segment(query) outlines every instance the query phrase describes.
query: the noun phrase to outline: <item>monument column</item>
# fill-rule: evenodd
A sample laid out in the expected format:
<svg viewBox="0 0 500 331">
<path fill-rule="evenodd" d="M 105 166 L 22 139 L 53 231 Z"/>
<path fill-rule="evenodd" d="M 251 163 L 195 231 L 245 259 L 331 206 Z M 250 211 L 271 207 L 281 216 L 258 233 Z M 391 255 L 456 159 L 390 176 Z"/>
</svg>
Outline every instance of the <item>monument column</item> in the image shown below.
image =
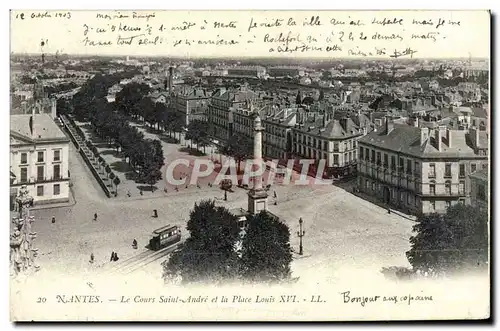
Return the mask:
<svg viewBox="0 0 500 331">
<path fill-rule="evenodd" d="M 262 180 L 262 176 L 258 175 L 253 177 L 253 188 L 249 191 L 248 196 L 248 211 L 252 214 L 257 214 L 263 210 L 267 210 L 267 192 L 263 189 Z M 259 115 L 257 112 L 254 121 L 254 148 L 253 152 L 254 156 L 254 164 L 258 164 L 261 168 L 263 166 L 262 153 L 262 134 L 263 128 L 261 124 L 261 120 Z"/>
</svg>

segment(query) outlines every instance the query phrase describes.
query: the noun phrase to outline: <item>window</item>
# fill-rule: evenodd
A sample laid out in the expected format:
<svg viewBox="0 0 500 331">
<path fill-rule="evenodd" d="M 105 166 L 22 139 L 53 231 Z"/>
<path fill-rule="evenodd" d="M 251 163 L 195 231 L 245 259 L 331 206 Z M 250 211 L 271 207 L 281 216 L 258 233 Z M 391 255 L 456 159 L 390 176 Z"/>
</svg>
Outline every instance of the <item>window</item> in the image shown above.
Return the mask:
<svg viewBox="0 0 500 331">
<path fill-rule="evenodd" d="M 476 170 L 476 164 L 475 163 L 471 163 L 471 173 L 475 172 Z"/>
<path fill-rule="evenodd" d="M 461 177 L 465 177 L 465 164 L 460 164 L 459 167 L 459 176 Z"/>
<path fill-rule="evenodd" d="M 366 179 L 365 186 L 366 190 L 370 189 L 369 188 L 370 183 L 369 185 L 370 182 L 367 180 Z"/>
<path fill-rule="evenodd" d="M 363 160 L 364 158 L 364 148 L 362 147 L 360 147 L 360 159 Z"/>
<path fill-rule="evenodd" d="M 375 150 L 372 150 L 371 153 L 371 162 L 374 163 L 375 163 Z"/>
<path fill-rule="evenodd" d="M 54 184 L 53 187 L 53 195 L 59 195 L 60 193 L 60 184 Z"/>
<path fill-rule="evenodd" d="M 384 153 L 384 167 L 388 167 L 388 154 Z"/>
<path fill-rule="evenodd" d="M 487 170 L 487 164 L 482 164 L 482 168 L 483 170 Z"/>
<path fill-rule="evenodd" d="M 349 155 L 350 154 L 346 153 L 344 155 L 344 163 L 349 162 Z"/>
<path fill-rule="evenodd" d="M 435 195 L 436 191 L 435 188 L 436 190 L 435 182 L 433 181 L 431 181 L 429 185 L 429 191 L 430 195 Z"/>
<path fill-rule="evenodd" d="M 44 166 L 38 166 L 37 169 L 37 180 L 40 181 L 44 180 Z"/>
<path fill-rule="evenodd" d="M 395 170 L 396 166 L 396 158 L 395 156 L 391 156 L 391 166 L 392 170 Z"/>
<path fill-rule="evenodd" d="M 325 142 L 323 142 L 323 148 L 326 152 L 328 149 L 328 144 L 325 140 Z"/>
<path fill-rule="evenodd" d="M 333 161 L 334 165 L 338 165 L 339 163 L 339 156 L 338 154 L 334 154 L 333 157 Z"/>
<path fill-rule="evenodd" d="M 21 168 L 20 171 L 21 169 L 21 173 L 20 177 L 21 176 L 20 180 L 22 183 L 27 182 L 28 178 L 27 173 L 28 173 L 28 169 L 26 168 Z"/>
<path fill-rule="evenodd" d="M 25 164 L 29 163 L 27 161 L 27 153 L 21 153 L 21 164 Z"/>
<path fill-rule="evenodd" d="M 410 205 L 411 203 L 411 195 L 409 194 L 407 194 L 407 204 Z"/>
<path fill-rule="evenodd" d="M 334 142 L 334 151 L 337 152 L 339 151 L 339 146 L 338 142 Z"/>
<path fill-rule="evenodd" d="M 445 184 L 445 192 L 447 195 L 451 195 L 451 183 L 450 181 L 446 181 Z"/>
<path fill-rule="evenodd" d="M 37 162 L 44 162 L 44 152 L 42 151 L 43 152 L 38 152 L 37 155 Z"/>
<path fill-rule="evenodd" d="M 54 150 L 54 161 L 60 161 L 60 152 L 62 151 L 58 150 Z"/>
<path fill-rule="evenodd" d="M 381 152 L 377 152 L 377 164 L 380 165 L 381 163 Z"/>
<path fill-rule="evenodd" d="M 431 211 L 435 211 L 435 201 L 430 201 L 430 209 Z"/>
<path fill-rule="evenodd" d="M 60 169 L 60 165 L 58 164 L 56 165 L 54 165 L 53 170 L 53 178 L 56 179 L 60 179 L 61 177 Z"/>
<path fill-rule="evenodd" d="M 485 185 L 481 184 L 478 184 L 477 187 L 477 197 L 479 200 L 486 201 L 486 189 Z"/>
<path fill-rule="evenodd" d="M 445 166 L 445 172 L 444 177 L 452 177 L 451 170 L 451 165 L 450 163 L 446 163 Z"/>
<path fill-rule="evenodd" d="M 459 192 L 460 194 L 464 194 L 465 192 L 465 181 L 463 180 L 462 179 L 459 183 Z"/>
<path fill-rule="evenodd" d="M 420 166 L 419 162 L 415 162 L 415 175 L 419 176 L 420 174 Z"/>
<path fill-rule="evenodd" d="M 435 165 L 436 164 L 433 163 L 429 164 L 429 170 L 428 177 L 431 178 L 435 178 L 436 175 L 435 170 Z"/>
<path fill-rule="evenodd" d="M 355 139 L 353 142 L 353 148 L 356 148 L 357 146 L 357 142 Z"/>
<path fill-rule="evenodd" d="M 366 152 L 365 159 L 367 161 L 369 161 L 370 151 L 368 148 L 366 148 Z"/>
<path fill-rule="evenodd" d="M 42 186 L 37 186 L 37 196 L 43 196 L 44 194 L 44 187 Z"/>
<path fill-rule="evenodd" d="M 408 159 L 407 162 L 406 172 L 411 175 L 412 173 L 412 165 L 411 160 Z"/>
<path fill-rule="evenodd" d="M 372 182 L 372 191 L 375 191 L 375 182 Z"/>
</svg>

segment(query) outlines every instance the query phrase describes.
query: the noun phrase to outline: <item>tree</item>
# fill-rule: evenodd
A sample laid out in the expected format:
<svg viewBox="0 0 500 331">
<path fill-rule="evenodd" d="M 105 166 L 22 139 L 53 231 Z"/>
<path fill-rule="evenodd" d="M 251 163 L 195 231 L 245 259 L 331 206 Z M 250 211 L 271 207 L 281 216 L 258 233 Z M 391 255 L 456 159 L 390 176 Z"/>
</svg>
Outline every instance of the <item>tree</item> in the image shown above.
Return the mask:
<svg viewBox="0 0 500 331">
<path fill-rule="evenodd" d="M 220 189 L 224 191 L 224 200 L 227 201 L 227 192 L 231 190 L 232 186 L 232 181 L 229 179 L 223 179 L 220 183 Z"/>
<path fill-rule="evenodd" d="M 108 179 L 110 174 L 111 173 L 111 169 L 109 165 L 106 165 L 105 169 Z"/>
<path fill-rule="evenodd" d="M 191 140 L 198 147 L 199 145 L 206 146 L 208 143 L 209 138 L 208 127 L 206 123 L 199 120 L 194 120 L 189 123 L 187 130 L 186 136 L 186 140 L 187 139 Z"/>
<path fill-rule="evenodd" d="M 238 167 L 237 172 L 240 173 L 241 167 L 241 162 L 248 158 L 252 156 L 253 152 L 253 146 L 252 141 L 248 138 L 240 134 L 235 134 L 227 141 L 226 145 L 222 148 L 222 152 L 227 155 L 234 158 L 237 163 Z"/>
<path fill-rule="evenodd" d="M 248 227 L 242 243 L 241 258 L 241 267 L 240 272 L 242 277 L 250 281 L 269 282 L 277 282 L 289 279 L 291 275 L 290 264 L 292 260 L 292 256 L 290 244 L 290 234 L 288 226 L 275 217 L 263 210 L 260 214 L 247 216 L 247 221 Z"/>
<path fill-rule="evenodd" d="M 218 283 L 222 283 L 228 280 L 235 279 L 238 275 L 238 256 L 235 247 L 240 231 L 235 217 L 225 208 L 215 206 L 214 201 L 204 200 L 194 206 L 187 224 L 187 229 L 190 234 L 181 249 L 172 253 L 168 262 L 163 264 L 164 269 L 163 276 L 165 280 L 176 278 L 181 278 L 183 283 L 191 283 L 208 281 Z"/>
<path fill-rule="evenodd" d="M 417 220 L 417 224 L 412 227 L 416 235 L 410 238 L 411 250 L 405 253 L 414 271 L 436 273 L 462 271 L 472 266 L 488 264 L 488 218 L 486 213 L 478 208 L 459 204 L 449 207 L 445 215 L 433 214 L 420 216 Z"/>
</svg>

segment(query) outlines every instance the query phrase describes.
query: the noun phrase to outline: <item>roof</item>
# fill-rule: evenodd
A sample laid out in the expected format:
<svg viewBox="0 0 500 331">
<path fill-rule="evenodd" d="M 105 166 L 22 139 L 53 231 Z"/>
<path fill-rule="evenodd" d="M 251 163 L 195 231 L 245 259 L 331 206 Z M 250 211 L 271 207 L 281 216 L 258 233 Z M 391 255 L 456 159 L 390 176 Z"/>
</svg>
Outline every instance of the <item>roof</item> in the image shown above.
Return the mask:
<svg viewBox="0 0 500 331">
<path fill-rule="evenodd" d="M 169 230 L 169 229 L 177 227 L 178 226 L 172 225 L 167 225 L 165 226 L 160 228 L 153 231 L 153 234 L 159 234 L 165 231 L 165 230 Z"/>
<path fill-rule="evenodd" d="M 488 118 L 488 114 L 486 109 L 478 107 L 473 107 L 471 108 L 472 112 L 472 116 L 482 118 Z"/>
<path fill-rule="evenodd" d="M 486 168 L 487 169 L 483 169 L 473 172 L 475 173 L 470 174 L 470 177 L 476 179 L 478 179 L 484 181 L 488 181 L 488 169 Z"/>
<path fill-rule="evenodd" d="M 37 141 L 69 141 L 67 136 L 48 114 L 35 114 L 33 122 L 34 124 L 34 129 L 36 136 L 34 140 Z M 17 139 L 24 139 L 32 140 L 32 135 L 30 129 L 30 117 L 33 115 L 27 114 L 20 115 L 10 115 L 10 133 Z"/>
<path fill-rule="evenodd" d="M 379 147 L 385 149 L 403 153 L 423 158 L 448 157 L 471 157 L 478 156 L 470 144 L 470 140 L 466 131 L 453 130 L 449 130 L 451 141 L 451 146 L 443 140 L 442 143 L 442 150 L 440 151 L 431 143 L 433 135 L 433 131 L 429 131 L 429 137 L 421 145 L 421 128 L 410 126 L 403 124 L 393 124 L 393 129 L 387 135 L 384 127 L 377 131 L 372 132 L 361 138 L 359 142 Z M 483 143 L 485 135 L 480 133 L 480 142 Z"/>
</svg>

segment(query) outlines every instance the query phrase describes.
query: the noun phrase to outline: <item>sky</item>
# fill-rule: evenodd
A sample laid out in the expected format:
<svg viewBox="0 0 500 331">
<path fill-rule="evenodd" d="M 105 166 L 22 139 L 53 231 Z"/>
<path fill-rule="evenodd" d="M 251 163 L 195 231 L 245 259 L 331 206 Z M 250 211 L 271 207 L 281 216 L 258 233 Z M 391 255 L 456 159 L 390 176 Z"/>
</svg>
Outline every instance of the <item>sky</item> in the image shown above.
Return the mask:
<svg viewBox="0 0 500 331">
<path fill-rule="evenodd" d="M 473 57 L 489 58 L 490 48 L 490 13 L 485 11 L 277 11 L 84 11 L 11 11 L 11 53 L 41 53 L 52 54 L 57 51 L 68 54 L 94 55 L 198 57 L 263 57 L 328 58 L 347 57 L 354 58 L 373 57 L 388 58 L 392 55 L 408 58 L 461 58 Z"/>
</svg>

